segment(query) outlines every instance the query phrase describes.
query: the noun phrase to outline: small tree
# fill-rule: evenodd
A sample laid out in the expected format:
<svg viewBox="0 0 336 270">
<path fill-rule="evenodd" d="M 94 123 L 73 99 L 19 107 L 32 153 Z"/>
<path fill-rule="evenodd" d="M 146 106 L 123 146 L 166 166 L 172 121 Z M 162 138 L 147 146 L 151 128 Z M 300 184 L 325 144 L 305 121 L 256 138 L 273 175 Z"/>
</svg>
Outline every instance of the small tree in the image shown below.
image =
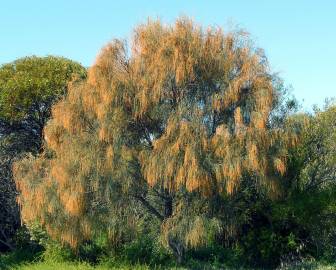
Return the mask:
<svg viewBox="0 0 336 270">
<path fill-rule="evenodd" d="M 15 165 L 15 179 L 21 194 L 19 198 L 24 220 L 30 222 L 37 219 L 44 225 L 52 236 L 75 247 L 86 239 L 91 239 L 97 233 L 106 232 L 113 243 L 121 243 L 138 232 L 140 224 L 158 231 L 163 241 L 181 262 L 186 248 L 204 245 L 220 236 L 225 237 L 235 233 L 235 222 L 234 211 L 227 199 L 238 193 L 241 181 L 277 192 L 279 188 L 278 180 L 285 171 L 287 146 L 293 142 L 293 137 L 283 129 L 270 127 L 270 114 L 277 102 L 278 94 L 274 87 L 266 59 L 261 50 L 254 49 L 247 35 L 241 32 L 231 32 L 224 34 L 221 29 L 209 29 L 205 31 L 187 19 L 179 19 L 174 26 L 165 26 L 157 21 L 141 25 L 135 30 L 130 56 L 125 42 L 115 40 L 103 49 L 89 73 L 87 81 L 71 88 L 68 97 L 53 107 L 52 119 L 45 128 L 46 151 L 37 158 L 28 158 Z"/>
</svg>

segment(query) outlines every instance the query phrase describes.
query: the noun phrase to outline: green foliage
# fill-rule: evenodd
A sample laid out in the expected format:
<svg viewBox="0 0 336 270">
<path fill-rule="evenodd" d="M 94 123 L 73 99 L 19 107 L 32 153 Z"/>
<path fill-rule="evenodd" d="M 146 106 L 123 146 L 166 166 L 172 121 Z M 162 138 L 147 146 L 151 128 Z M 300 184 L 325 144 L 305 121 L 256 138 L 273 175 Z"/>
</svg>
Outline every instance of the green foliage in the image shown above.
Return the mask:
<svg viewBox="0 0 336 270">
<path fill-rule="evenodd" d="M 24 270 L 60 270 L 58 269 L 67 270 L 121 270 L 147 270 L 152 269 L 147 266 L 145 265 L 132 265 L 123 263 L 113 264 L 101 265 L 97 266 L 93 266 L 87 263 L 83 262 L 66 262 L 60 263 L 44 262 L 40 262 L 40 263 L 24 265 L 17 266 L 17 267 L 13 269 Z"/>
<path fill-rule="evenodd" d="M 336 188 L 336 107 L 333 103 L 326 105 L 325 110 L 315 109 L 314 115 L 299 115 L 289 119 L 289 123 L 292 127 L 300 130 L 299 144 L 291 151 L 289 164 L 291 173 L 288 176 L 287 201 L 279 214 L 279 217 L 288 217 L 309 233 L 308 243 L 305 245 L 310 248 L 310 253 L 315 257 L 319 258 L 323 257 L 333 261 L 336 257 L 335 248 L 336 231 L 335 233 L 336 215 L 336 202 L 335 200 Z"/>
<path fill-rule="evenodd" d="M 142 237 L 135 240 L 124 247 L 122 251 L 122 256 L 124 256 L 125 260 L 132 263 L 138 263 L 152 265 L 150 266 L 157 265 L 164 265 L 172 259 L 170 254 L 164 249 L 162 245 L 158 244 L 158 239 L 154 239 L 151 237 L 146 236 L 142 236 Z"/>
<path fill-rule="evenodd" d="M 30 117 L 34 117 L 37 119 L 42 120 L 49 117 L 51 104 L 56 100 L 65 95 L 67 91 L 68 83 L 77 76 L 83 79 L 86 75 L 86 71 L 81 65 L 65 58 L 49 56 L 47 57 L 37 57 L 33 56 L 19 59 L 11 63 L 2 65 L 0 69 L 0 118 L 12 123 L 24 120 Z"/>
<path fill-rule="evenodd" d="M 246 265 L 259 266 L 273 268 L 277 266 L 281 261 L 289 259 L 289 260 L 296 259 L 300 254 L 302 247 L 301 239 L 297 236 L 298 232 L 290 232 L 291 228 L 287 231 L 286 228 L 273 228 L 270 226 L 262 226 L 253 228 L 240 239 L 240 246 L 244 255 L 244 261 Z"/>
<path fill-rule="evenodd" d="M 63 245 L 59 243 L 53 241 L 49 241 L 46 245 L 42 257 L 44 261 L 53 263 L 70 261 L 74 259 L 75 257 L 74 253 L 73 252 L 70 248 Z"/>
<path fill-rule="evenodd" d="M 0 269 L 4 270 L 11 269 L 16 269 L 19 265 L 31 263 L 38 261 L 40 257 L 41 253 L 41 252 L 36 250 L 29 247 L 27 248 L 19 248 L 12 252 L 8 253 L 0 253 Z"/>
<path fill-rule="evenodd" d="M 300 166 L 299 170 L 300 174 L 298 178 L 299 181 L 297 185 L 300 190 L 319 190 L 333 186 L 336 178 L 336 156 L 335 152 L 336 146 L 336 105 L 326 105 L 325 111 L 323 111 L 316 109 L 314 116 L 307 116 L 301 119 L 302 132 L 300 138 L 300 143 L 295 150 L 294 154 L 296 161 Z"/>
</svg>

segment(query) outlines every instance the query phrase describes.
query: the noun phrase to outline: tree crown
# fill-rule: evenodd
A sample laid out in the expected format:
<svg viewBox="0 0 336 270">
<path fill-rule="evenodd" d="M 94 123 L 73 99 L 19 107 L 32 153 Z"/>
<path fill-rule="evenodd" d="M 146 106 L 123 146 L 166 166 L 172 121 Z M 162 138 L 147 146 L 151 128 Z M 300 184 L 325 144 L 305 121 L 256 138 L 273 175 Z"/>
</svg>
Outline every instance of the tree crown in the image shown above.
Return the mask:
<svg viewBox="0 0 336 270">
<path fill-rule="evenodd" d="M 295 139 L 284 129 L 270 127 L 270 116 L 278 95 L 274 86 L 265 55 L 251 45 L 249 38 L 243 32 L 232 32 L 224 34 L 222 30 L 211 28 L 206 31 L 189 20 L 181 18 L 172 26 L 166 26 L 157 21 L 141 25 L 135 30 L 130 53 L 125 42 L 116 40 L 106 45 L 89 71 L 87 80 L 70 88 L 68 97 L 53 107 L 52 119 L 45 128 L 45 138 L 48 149 L 39 158 L 29 158 L 18 163 L 15 168 L 16 182 L 22 194 L 19 198 L 24 219 L 28 222 L 37 218 L 46 226 L 50 234 L 74 246 L 99 230 L 114 232 L 124 228 L 134 231 L 139 216 L 137 211 L 140 202 L 145 209 L 156 216 L 163 224 L 161 229 L 168 233 L 167 241 L 172 244 L 176 237 L 186 235 L 186 242 L 194 246 L 203 241 L 195 238 L 204 224 L 214 227 L 215 221 L 206 224 L 204 220 L 213 218 L 214 212 L 210 202 L 201 207 L 195 202 L 188 201 L 205 197 L 213 199 L 235 193 L 243 179 L 276 189 L 279 178 L 285 173 L 286 149 Z M 164 203 L 164 212 L 159 201 L 159 197 Z M 196 218 L 186 219 L 193 214 Z"/>
</svg>

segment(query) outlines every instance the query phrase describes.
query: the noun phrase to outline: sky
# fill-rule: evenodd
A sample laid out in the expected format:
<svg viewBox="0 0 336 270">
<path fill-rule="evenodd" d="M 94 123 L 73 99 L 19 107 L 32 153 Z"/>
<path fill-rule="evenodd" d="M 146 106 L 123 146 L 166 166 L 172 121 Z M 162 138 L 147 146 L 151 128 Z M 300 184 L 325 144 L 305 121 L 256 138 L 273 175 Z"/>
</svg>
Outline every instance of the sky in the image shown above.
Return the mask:
<svg viewBox="0 0 336 270">
<path fill-rule="evenodd" d="M 52 1 L 40 0 L 0 0 L 0 64 L 11 62 L 18 58 L 31 55 L 43 56 L 48 55 L 54 55 L 66 57 L 79 62 L 87 67 L 92 65 L 100 49 L 114 38 L 130 39 L 135 26 L 146 21 L 148 17 L 159 18 L 164 22 L 171 23 L 180 16 L 187 16 L 205 27 L 212 26 L 221 26 L 224 31 L 233 27 L 243 28 L 250 33 L 257 46 L 263 48 L 269 60 L 273 72 L 279 73 L 296 98 L 302 103 L 303 107 L 308 109 L 314 104 L 322 106 L 326 97 L 336 97 L 336 0 L 284 0 L 280 1 L 253 0 L 224 0 L 220 1 L 202 0 L 169 0 L 164 1 L 156 0 L 131 1 L 127 0 L 112 1 L 102 0 L 57 0 Z"/>
</svg>

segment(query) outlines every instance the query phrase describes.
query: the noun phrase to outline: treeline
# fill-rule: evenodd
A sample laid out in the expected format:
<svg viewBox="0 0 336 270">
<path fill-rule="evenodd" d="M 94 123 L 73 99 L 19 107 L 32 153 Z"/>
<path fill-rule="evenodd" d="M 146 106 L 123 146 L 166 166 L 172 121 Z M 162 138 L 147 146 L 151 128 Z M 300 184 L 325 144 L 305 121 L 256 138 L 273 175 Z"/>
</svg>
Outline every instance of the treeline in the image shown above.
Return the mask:
<svg viewBox="0 0 336 270">
<path fill-rule="evenodd" d="M 94 65 L 87 70 L 73 61 L 55 57 L 27 57 L 2 66 L 0 70 L 1 195 L 0 244 L 2 252 L 30 246 L 50 256 L 57 253 L 94 262 L 105 256 L 155 265 L 193 261 L 239 266 L 275 268 L 281 263 L 310 259 L 335 261 L 336 187 L 336 106 L 329 102 L 324 109 L 316 109 L 311 113 L 297 113 L 297 101 L 289 96 L 283 82 L 272 73 L 263 51 L 255 47 L 247 35 L 241 31 L 224 33 L 219 29 L 204 30 L 187 19 L 179 19 L 174 25 L 168 26 L 155 21 L 136 27 L 130 47 L 124 41 L 116 40 L 107 45 L 99 55 Z"/>
</svg>

